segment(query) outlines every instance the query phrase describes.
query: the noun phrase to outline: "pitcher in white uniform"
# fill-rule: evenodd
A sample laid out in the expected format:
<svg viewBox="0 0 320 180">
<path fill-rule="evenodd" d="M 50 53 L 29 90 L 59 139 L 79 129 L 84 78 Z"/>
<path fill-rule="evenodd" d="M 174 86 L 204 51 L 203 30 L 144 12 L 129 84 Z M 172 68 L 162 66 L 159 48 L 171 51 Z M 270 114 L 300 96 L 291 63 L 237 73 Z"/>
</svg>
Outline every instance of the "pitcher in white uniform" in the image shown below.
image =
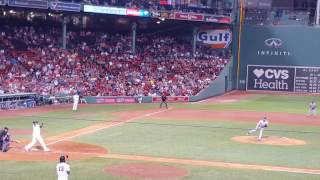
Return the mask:
<svg viewBox="0 0 320 180">
<path fill-rule="evenodd" d="M 65 156 L 60 156 L 59 162 L 56 167 L 56 171 L 58 178 L 58 180 L 68 180 L 68 177 L 70 173 L 70 166 L 66 163 L 66 159 Z"/>
<path fill-rule="evenodd" d="M 267 117 L 265 117 L 259 121 L 256 126 L 256 128 L 248 131 L 248 134 L 250 134 L 259 130 L 260 131 L 259 133 L 258 140 L 261 141 L 263 134 L 264 129 L 268 127 L 269 125 L 268 120 L 267 122 Z"/>
<path fill-rule="evenodd" d="M 24 147 L 25 150 L 28 151 L 29 151 L 32 146 L 34 146 L 37 141 L 40 143 L 44 151 L 50 151 L 50 150 L 45 144 L 43 139 L 41 135 L 41 129 L 43 126 L 43 122 L 40 126 L 38 122 L 39 121 L 33 121 L 33 129 L 32 140 L 29 144 Z"/>
</svg>

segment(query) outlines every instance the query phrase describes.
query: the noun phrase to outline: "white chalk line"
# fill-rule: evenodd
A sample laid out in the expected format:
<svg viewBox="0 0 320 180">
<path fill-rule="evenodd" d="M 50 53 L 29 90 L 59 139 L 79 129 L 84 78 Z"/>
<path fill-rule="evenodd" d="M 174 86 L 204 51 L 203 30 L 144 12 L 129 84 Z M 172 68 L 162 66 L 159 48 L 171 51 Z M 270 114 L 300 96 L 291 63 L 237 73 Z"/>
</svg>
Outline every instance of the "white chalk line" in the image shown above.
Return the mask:
<svg viewBox="0 0 320 180">
<path fill-rule="evenodd" d="M 93 133 L 106 129 L 113 127 L 129 122 L 134 121 L 134 120 L 142 118 L 148 115 L 149 116 L 150 116 L 161 113 L 172 109 L 165 109 L 167 110 L 162 110 L 146 114 L 141 115 L 133 118 L 119 122 L 114 122 L 116 123 L 109 124 L 105 126 L 95 129 L 83 132 L 77 134 L 64 138 L 51 142 L 47 144 L 48 146 L 51 145 L 67 140 L 69 140 L 80 136 L 89 134 Z M 95 126 L 94 124 L 93 126 Z"/>
<path fill-rule="evenodd" d="M 261 165 L 246 164 L 234 163 L 230 163 L 215 161 L 195 160 L 189 159 L 185 159 L 167 158 L 161 157 L 139 156 L 131 155 L 115 154 L 105 154 L 98 157 L 100 157 L 110 159 L 134 160 L 142 161 L 172 163 L 188 165 L 203 166 L 234 169 L 240 169 L 261 170 L 268 171 L 281 172 L 296 173 L 301 174 L 305 174 L 320 175 L 320 169 L 305 169 L 286 167 L 277 166 Z"/>
</svg>

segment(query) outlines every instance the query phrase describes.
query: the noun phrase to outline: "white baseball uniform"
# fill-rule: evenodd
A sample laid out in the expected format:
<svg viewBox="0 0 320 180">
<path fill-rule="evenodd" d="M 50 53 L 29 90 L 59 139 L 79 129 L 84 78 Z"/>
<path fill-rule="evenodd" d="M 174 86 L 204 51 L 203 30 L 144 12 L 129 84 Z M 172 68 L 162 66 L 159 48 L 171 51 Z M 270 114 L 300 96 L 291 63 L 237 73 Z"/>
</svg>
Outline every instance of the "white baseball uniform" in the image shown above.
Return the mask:
<svg viewBox="0 0 320 180">
<path fill-rule="evenodd" d="M 309 114 L 312 115 L 316 115 L 317 106 L 316 102 L 312 101 L 309 105 Z"/>
<path fill-rule="evenodd" d="M 261 131 L 259 133 L 258 140 L 261 140 L 262 138 L 263 132 L 265 128 L 269 125 L 268 121 L 265 119 L 261 119 L 257 124 L 255 129 L 250 130 L 249 129 L 248 134 L 250 134 L 257 131 L 257 130 Z"/>
<path fill-rule="evenodd" d="M 25 145 L 25 150 L 28 151 L 29 151 L 29 149 L 33 146 L 34 146 L 37 141 L 40 143 L 43 148 L 44 151 L 50 151 L 50 150 L 45 144 L 43 139 L 41 135 L 41 126 L 37 123 L 33 123 L 33 129 L 32 140 L 26 147 Z"/>
<path fill-rule="evenodd" d="M 70 167 L 67 163 L 63 162 L 59 163 L 58 163 L 56 167 L 57 177 L 58 175 L 58 180 L 68 180 L 69 173 L 67 172 L 70 172 Z"/>
<path fill-rule="evenodd" d="M 79 100 L 79 96 L 80 95 L 77 94 L 73 95 L 73 109 L 71 110 L 76 111 L 78 106 Z"/>
</svg>

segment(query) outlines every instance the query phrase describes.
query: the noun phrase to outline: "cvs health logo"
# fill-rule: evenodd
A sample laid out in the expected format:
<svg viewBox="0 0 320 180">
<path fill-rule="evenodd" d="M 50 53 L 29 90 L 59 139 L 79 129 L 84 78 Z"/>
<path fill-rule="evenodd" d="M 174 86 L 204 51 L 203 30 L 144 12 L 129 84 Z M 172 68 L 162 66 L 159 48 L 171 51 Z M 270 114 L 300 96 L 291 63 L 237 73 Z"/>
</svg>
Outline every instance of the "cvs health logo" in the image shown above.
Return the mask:
<svg viewBox="0 0 320 180">
<path fill-rule="evenodd" d="M 247 81 L 247 89 L 250 90 L 263 90 L 282 91 L 293 91 L 294 87 L 294 68 L 286 67 L 268 66 L 264 66 L 248 65 L 247 70 L 248 68 Z"/>
<path fill-rule="evenodd" d="M 289 77 L 289 71 L 286 69 L 283 70 L 279 69 L 266 69 L 268 70 L 260 69 L 254 69 L 253 72 L 256 76 L 258 78 L 259 78 L 264 75 L 266 77 L 264 78 L 271 79 L 288 79 Z"/>
</svg>

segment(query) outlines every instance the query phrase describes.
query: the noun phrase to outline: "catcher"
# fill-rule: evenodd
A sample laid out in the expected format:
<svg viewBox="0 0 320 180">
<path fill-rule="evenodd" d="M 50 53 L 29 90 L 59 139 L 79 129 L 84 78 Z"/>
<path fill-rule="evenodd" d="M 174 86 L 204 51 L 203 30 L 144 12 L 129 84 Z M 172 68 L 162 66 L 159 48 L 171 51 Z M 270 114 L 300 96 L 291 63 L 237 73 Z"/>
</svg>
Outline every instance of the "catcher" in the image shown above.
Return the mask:
<svg viewBox="0 0 320 180">
<path fill-rule="evenodd" d="M 7 152 L 9 149 L 10 144 L 11 140 L 11 139 L 10 135 L 8 131 L 9 131 L 8 127 L 4 127 L 4 129 L 0 131 L 0 147 L 2 152 Z"/>
<path fill-rule="evenodd" d="M 260 120 L 257 124 L 255 129 L 249 130 L 247 134 L 250 134 L 257 131 L 257 130 L 261 131 L 259 132 L 258 141 L 261 141 L 263 134 L 264 129 L 268 127 L 269 126 L 269 122 L 267 121 L 267 117 L 262 117 L 264 118 Z"/>
</svg>

